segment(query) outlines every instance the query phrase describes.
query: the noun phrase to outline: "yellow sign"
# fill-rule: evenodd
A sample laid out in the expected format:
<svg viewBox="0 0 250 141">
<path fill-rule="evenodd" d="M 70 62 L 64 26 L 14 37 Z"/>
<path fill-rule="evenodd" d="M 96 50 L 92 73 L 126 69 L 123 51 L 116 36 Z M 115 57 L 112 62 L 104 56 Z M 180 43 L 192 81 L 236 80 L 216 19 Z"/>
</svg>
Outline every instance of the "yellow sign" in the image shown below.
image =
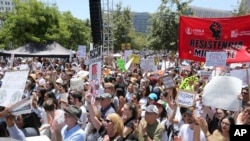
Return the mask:
<svg viewBox="0 0 250 141">
<path fill-rule="evenodd" d="M 132 54 L 128 57 L 131 58 L 129 59 L 134 58 L 132 63 L 136 64 L 140 64 L 140 56 L 138 55 Z"/>
</svg>

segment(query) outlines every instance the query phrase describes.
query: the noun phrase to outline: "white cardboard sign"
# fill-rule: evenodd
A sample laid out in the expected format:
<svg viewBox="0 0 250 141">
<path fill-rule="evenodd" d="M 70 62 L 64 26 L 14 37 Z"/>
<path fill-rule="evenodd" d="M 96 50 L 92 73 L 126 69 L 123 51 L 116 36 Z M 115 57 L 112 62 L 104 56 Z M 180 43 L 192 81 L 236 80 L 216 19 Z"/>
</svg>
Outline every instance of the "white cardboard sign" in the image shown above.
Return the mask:
<svg viewBox="0 0 250 141">
<path fill-rule="evenodd" d="M 163 84 L 164 84 L 166 88 L 171 88 L 175 87 L 175 82 L 171 76 L 165 76 L 162 78 Z"/>
<path fill-rule="evenodd" d="M 227 53 L 225 52 L 206 52 L 206 66 L 226 66 Z"/>
<path fill-rule="evenodd" d="M 4 77 L 2 81 L 3 83 L 0 89 L 0 105 L 3 106 L 11 105 L 16 103 L 22 99 L 23 93 L 25 86 L 29 71 L 14 71 L 10 72 L 6 72 Z"/>
<path fill-rule="evenodd" d="M 204 105 L 209 106 L 216 108 L 220 108 L 226 110 L 235 111 L 239 111 L 239 109 L 241 105 L 241 101 L 239 98 L 240 92 L 241 94 L 242 84 L 242 80 L 241 80 L 238 78 L 230 76 L 215 76 L 215 77 L 211 79 L 209 83 L 204 87 L 204 91 L 203 93 L 202 100 Z"/>
<path fill-rule="evenodd" d="M 177 101 L 176 101 L 179 106 L 184 107 L 190 107 L 194 105 L 194 101 L 196 96 L 196 94 L 190 92 L 184 91 L 179 91 L 177 97 Z"/>
</svg>

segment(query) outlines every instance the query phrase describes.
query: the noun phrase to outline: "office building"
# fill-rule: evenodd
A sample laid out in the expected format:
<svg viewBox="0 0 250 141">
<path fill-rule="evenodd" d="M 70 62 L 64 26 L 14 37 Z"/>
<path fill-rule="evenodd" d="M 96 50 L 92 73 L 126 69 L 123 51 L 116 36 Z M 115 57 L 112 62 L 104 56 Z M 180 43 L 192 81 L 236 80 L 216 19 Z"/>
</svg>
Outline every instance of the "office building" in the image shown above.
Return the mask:
<svg viewBox="0 0 250 141">
<path fill-rule="evenodd" d="M 202 18 L 215 18 L 224 17 L 228 17 L 232 16 L 232 11 L 228 11 L 216 9 L 206 8 L 193 6 L 189 6 L 189 10 L 191 10 L 188 12 L 192 12 L 194 16 Z M 191 13 L 186 13 L 189 14 Z"/>
<path fill-rule="evenodd" d="M 14 4 L 13 0 L 0 0 L 0 12 L 6 12 L 11 10 L 15 7 Z"/>
<path fill-rule="evenodd" d="M 150 18 L 150 14 L 146 12 L 132 12 L 132 23 L 134 28 L 136 32 L 145 33 L 149 32 L 148 31 L 149 26 L 151 26 L 151 24 L 149 20 Z"/>
</svg>

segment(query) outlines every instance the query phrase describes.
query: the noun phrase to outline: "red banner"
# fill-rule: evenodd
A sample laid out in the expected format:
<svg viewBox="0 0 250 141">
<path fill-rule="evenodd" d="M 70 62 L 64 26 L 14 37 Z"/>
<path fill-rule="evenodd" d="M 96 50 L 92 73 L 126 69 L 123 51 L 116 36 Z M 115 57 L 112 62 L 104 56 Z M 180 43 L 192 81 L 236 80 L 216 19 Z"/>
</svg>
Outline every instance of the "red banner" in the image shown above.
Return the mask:
<svg viewBox="0 0 250 141">
<path fill-rule="evenodd" d="M 198 61 L 205 62 L 206 58 L 206 52 L 214 52 L 223 51 L 227 52 L 227 63 L 244 62 L 250 62 L 250 15 L 246 16 L 233 17 L 221 18 L 199 18 L 180 16 L 179 33 L 179 56 L 181 59 L 185 59 Z"/>
</svg>

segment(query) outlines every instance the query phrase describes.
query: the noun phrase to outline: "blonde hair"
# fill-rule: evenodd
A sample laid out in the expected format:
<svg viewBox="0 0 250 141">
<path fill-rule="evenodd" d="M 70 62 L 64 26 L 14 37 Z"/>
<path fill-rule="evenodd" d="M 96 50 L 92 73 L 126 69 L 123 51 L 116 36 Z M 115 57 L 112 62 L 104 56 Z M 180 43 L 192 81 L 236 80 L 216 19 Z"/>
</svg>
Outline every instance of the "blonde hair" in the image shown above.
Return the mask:
<svg viewBox="0 0 250 141">
<path fill-rule="evenodd" d="M 123 133 L 124 125 L 123 121 L 119 115 L 115 113 L 111 113 L 106 116 L 113 122 L 114 127 L 113 128 L 114 133 L 115 131 L 115 134 L 120 136 L 123 137 Z"/>
<path fill-rule="evenodd" d="M 105 83 L 104 84 L 105 87 L 114 88 L 114 84 L 109 82 Z"/>
</svg>

